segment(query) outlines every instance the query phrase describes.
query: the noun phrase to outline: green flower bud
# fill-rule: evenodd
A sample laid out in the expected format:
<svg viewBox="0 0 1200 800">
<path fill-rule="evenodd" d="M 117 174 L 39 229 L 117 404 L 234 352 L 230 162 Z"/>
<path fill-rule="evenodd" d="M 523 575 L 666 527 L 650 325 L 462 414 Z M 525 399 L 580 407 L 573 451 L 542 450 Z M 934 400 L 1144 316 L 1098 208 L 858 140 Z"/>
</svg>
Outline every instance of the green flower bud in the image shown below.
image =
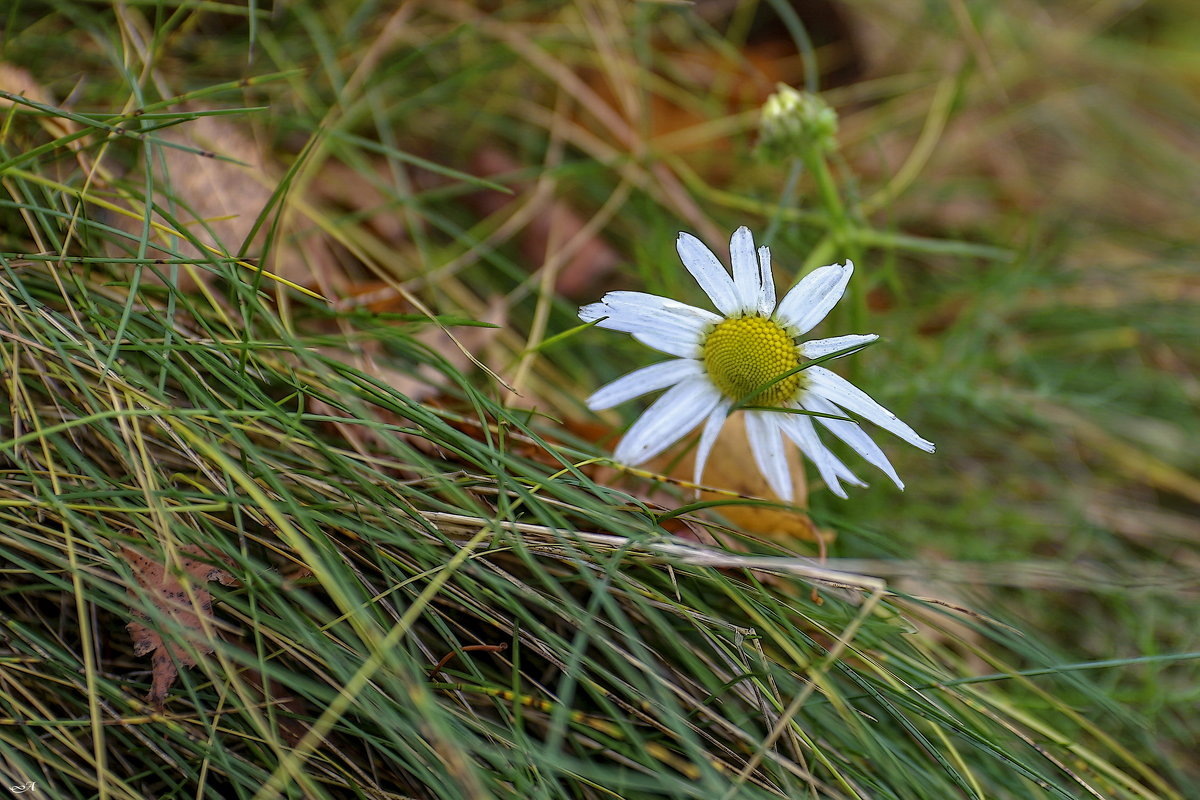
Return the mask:
<svg viewBox="0 0 1200 800">
<path fill-rule="evenodd" d="M 763 107 L 760 122 L 759 152 L 767 159 L 781 161 L 800 156 L 806 151 L 827 152 L 836 149 L 837 114 L 822 98 L 814 94 L 797 90 L 784 84 L 779 84 L 776 92 L 769 97 Z"/>
</svg>

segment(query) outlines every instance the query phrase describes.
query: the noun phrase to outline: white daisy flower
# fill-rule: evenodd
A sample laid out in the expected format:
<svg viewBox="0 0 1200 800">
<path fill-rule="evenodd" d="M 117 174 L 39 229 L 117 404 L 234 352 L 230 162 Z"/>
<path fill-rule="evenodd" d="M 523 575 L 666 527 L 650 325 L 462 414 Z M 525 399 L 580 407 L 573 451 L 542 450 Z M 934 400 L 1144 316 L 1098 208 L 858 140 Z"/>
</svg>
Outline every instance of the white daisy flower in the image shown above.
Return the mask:
<svg viewBox="0 0 1200 800">
<path fill-rule="evenodd" d="M 815 421 L 904 489 L 887 457 L 858 424 L 843 417 L 848 410 L 931 453 L 935 446 L 850 382 L 817 364 L 793 373 L 803 362 L 867 345 L 879 337 L 874 334 L 857 334 L 800 342 L 801 337 L 821 322 L 842 296 L 853 271 L 853 262 L 822 267 L 805 276 L 777 305 L 768 247 L 755 248 L 751 232 L 743 225 L 731 237 L 732 278 L 715 255 L 697 237 L 681 232 L 676 245 L 681 259 L 720 314 L 642 292 L 616 291 L 579 310 L 581 320 L 630 334 L 641 343 L 677 358 L 638 369 L 602 387 L 586 401 L 591 410 L 606 409 L 651 392 L 667 389 L 629 429 L 613 454 L 617 461 L 633 467 L 653 458 L 704 422 L 695 458 L 695 480 L 698 484 L 719 431 L 736 404 L 761 389 L 747 404 L 781 410 L 742 409 L 753 458 L 775 494 L 785 501 L 793 501 L 792 483 L 784 452 L 784 438 L 796 444 L 836 495 L 846 498 L 841 482 L 865 486 L 818 438 Z M 787 412 L 791 409 L 834 415 L 843 419 Z"/>
</svg>

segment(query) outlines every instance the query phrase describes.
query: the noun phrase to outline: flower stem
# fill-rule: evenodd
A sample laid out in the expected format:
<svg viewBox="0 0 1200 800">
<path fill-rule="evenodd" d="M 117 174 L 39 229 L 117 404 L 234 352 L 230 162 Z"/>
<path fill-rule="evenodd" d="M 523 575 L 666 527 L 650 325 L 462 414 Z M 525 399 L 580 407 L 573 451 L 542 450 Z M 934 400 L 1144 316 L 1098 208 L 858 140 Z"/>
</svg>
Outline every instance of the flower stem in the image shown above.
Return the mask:
<svg viewBox="0 0 1200 800">
<path fill-rule="evenodd" d="M 814 178 L 820 203 L 828 216 L 831 236 L 840 258 L 848 258 L 858 263 L 861 258 L 860 243 L 839 192 L 825 156 L 815 148 L 809 148 L 802 153 L 803 162 Z M 866 303 L 865 282 L 857 281 L 850 286 L 852 323 L 856 327 L 862 327 L 866 321 Z"/>
<path fill-rule="evenodd" d="M 785 185 L 778 204 L 770 219 L 767 230 L 763 239 L 763 244 L 772 245 L 782 219 L 784 210 L 792 205 L 796 186 L 803 169 L 803 162 L 799 159 L 793 158 Z"/>
</svg>

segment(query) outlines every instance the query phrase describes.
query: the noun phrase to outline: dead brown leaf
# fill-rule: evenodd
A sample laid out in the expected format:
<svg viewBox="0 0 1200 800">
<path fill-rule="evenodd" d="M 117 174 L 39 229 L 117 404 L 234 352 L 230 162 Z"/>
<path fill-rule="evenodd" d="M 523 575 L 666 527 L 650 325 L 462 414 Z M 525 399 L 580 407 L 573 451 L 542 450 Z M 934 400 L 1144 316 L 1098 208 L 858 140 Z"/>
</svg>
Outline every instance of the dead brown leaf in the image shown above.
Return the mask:
<svg viewBox="0 0 1200 800">
<path fill-rule="evenodd" d="M 0 61 L 0 89 L 48 105 L 55 105 L 56 101 L 50 93 L 33 76 L 27 69 Z M 0 98 L 0 108 L 9 108 L 13 103 L 5 98 Z"/>
<path fill-rule="evenodd" d="M 553 196 L 541 211 L 530 216 L 518 239 L 524 262 L 530 264 L 542 264 L 546 262 L 553 229 L 560 243 L 575 241 L 588 224 L 584 217 L 565 197 Z M 555 290 L 567 298 L 587 297 L 620 262 L 620 254 L 598 234 L 580 240 L 557 274 L 555 282 Z M 489 145 L 482 147 L 472 155 L 471 171 L 484 177 L 494 177 L 505 173 L 518 171 L 524 164 L 504 149 Z M 472 194 L 467 199 L 482 216 L 490 216 L 502 212 L 513 200 L 512 196 L 489 190 Z M 529 191 L 531 184 L 515 183 L 512 188 L 519 193 Z"/>
<path fill-rule="evenodd" d="M 703 485 L 748 497 L 777 499 L 755 462 L 750 449 L 741 414 L 735 414 L 722 428 L 705 467 Z M 730 505 L 720 507 L 720 513 L 734 525 L 750 534 L 776 540 L 815 541 L 819 534 L 806 514 L 788 509 L 746 505 Z M 803 461 L 797 449 L 789 446 L 786 456 L 798 505 L 807 505 L 807 489 Z M 693 479 L 694 456 L 690 454 L 665 473 L 684 482 Z M 728 499 L 727 495 L 706 492 L 701 494 L 704 500 Z"/>
<path fill-rule="evenodd" d="M 160 632 L 135 619 L 127 624 L 134 646 L 134 654 L 140 657 L 153 652 L 151 688 L 145 700 L 160 709 L 182 666 L 189 667 L 196 664 L 187 645 L 203 653 L 212 653 L 214 648 L 206 630 L 206 618 L 211 618 L 213 599 L 205 587 L 206 582 L 215 580 L 226 586 L 238 585 L 236 579 L 224 569 L 201 559 L 208 556 L 198 544 L 181 547 L 176 570 L 154 558 L 126 547 L 122 547 L 122 555 L 133 570 L 134 579 L 160 613 L 172 622 L 168 636 L 178 632 L 184 641 L 165 641 Z M 134 597 L 140 596 L 135 588 L 129 587 L 129 594 Z M 147 622 L 149 617 L 134 610 L 134 614 Z"/>
<path fill-rule="evenodd" d="M 263 210 L 270 203 L 283 168 L 274 155 L 253 138 L 244 121 L 222 116 L 200 116 L 184 124 L 156 134 L 166 141 L 218 155 L 221 159 L 174 147 L 161 148 L 162 170 L 168 175 L 174 202 L 169 204 L 166 197 L 155 198 L 158 205 L 182 205 L 187 211 L 180 216 L 186 221 L 197 220 L 187 228 L 202 244 L 220 250 L 237 251 L 250 234 Z M 315 226 L 297 212 L 284 215 L 284 223 L 270 259 L 262 267 L 294 283 L 313 287 L 327 297 L 338 294 L 348 281 L 325 236 L 311 232 L 298 239 L 300 232 L 315 231 Z M 212 254 L 187 242 L 174 243 L 179 253 L 206 261 Z M 268 225 L 263 225 L 247 250 L 252 259 L 267 245 Z M 142 221 L 118 215 L 110 223 L 139 236 Z M 198 107 L 188 107 L 183 110 L 204 111 Z"/>
<path fill-rule="evenodd" d="M 755 463 L 740 415 L 735 415 L 722 428 L 705 468 L 702 484 L 722 492 L 701 492 L 702 499 L 708 501 L 728 500 L 733 495 L 748 498 L 777 499 Z M 803 510 L 751 505 L 722 505 L 718 512 L 737 528 L 752 535 L 777 541 L 833 541 L 833 532 L 817 528 Z M 668 476 L 683 485 L 691 485 L 693 479 L 694 449 L 681 459 L 676 446 L 640 469 Z M 792 478 L 796 506 L 803 508 L 807 503 L 807 486 L 802 458 L 796 448 L 788 448 L 786 456 Z M 591 439 L 604 448 L 611 449 L 617 439 L 599 427 L 574 423 L 569 427 L 577 434 Z M 641 499 L 666 507 L 678 506 L 678 501 L 661 489 L 625 487 Z M 593 480 L 611 485 L 625 482 L 618 470 L 598 469 L 593 472 Z M 689 532 L 683 538 L 706 539 Z"/>
<path fill-rule="evenodd" d="M 37 81 L 27 69 L 0 61 L 0 89 L 8 92 L 48 106 L 58 106 L 58 100 L 50 91 Z M 47 134 L 54 138 L 65 137 L 79 129 L 76 123 L 62 116 L 40 115 L 37 122 Z M 14 107 L 20 107 L 19 104 L 5 98 L 0 98 L 0 108 L 6 111 Z M 66 170 L 68 165 L 51 163 L 55 168 L 55 177 L 61 177 L 60 170 Z M 82 147 L 79 142 L 73 142 L 67 145 L 78 153 Z"/>
</svg>

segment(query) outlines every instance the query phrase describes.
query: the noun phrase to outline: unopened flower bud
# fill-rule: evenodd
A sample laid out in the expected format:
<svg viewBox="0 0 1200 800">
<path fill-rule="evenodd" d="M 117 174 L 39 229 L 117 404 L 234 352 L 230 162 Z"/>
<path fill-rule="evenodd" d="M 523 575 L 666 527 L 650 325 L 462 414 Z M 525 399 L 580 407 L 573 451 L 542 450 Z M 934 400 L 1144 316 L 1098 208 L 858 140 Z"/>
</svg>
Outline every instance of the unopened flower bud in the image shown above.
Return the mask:
<svg viewBox="0 0 1200 800">
<path fill-rule="evenodd" d="M 783 160 L 800 156 L 806 151 L 827 152 L 836 148 L 837 114 L 822 98 L 814 94 L 797 90 L 784 84 L 779 84 L 777 91 L 768 98 L 762 110 L 758 148 L 761 154 L 770 160 Z"/>
</svg>

